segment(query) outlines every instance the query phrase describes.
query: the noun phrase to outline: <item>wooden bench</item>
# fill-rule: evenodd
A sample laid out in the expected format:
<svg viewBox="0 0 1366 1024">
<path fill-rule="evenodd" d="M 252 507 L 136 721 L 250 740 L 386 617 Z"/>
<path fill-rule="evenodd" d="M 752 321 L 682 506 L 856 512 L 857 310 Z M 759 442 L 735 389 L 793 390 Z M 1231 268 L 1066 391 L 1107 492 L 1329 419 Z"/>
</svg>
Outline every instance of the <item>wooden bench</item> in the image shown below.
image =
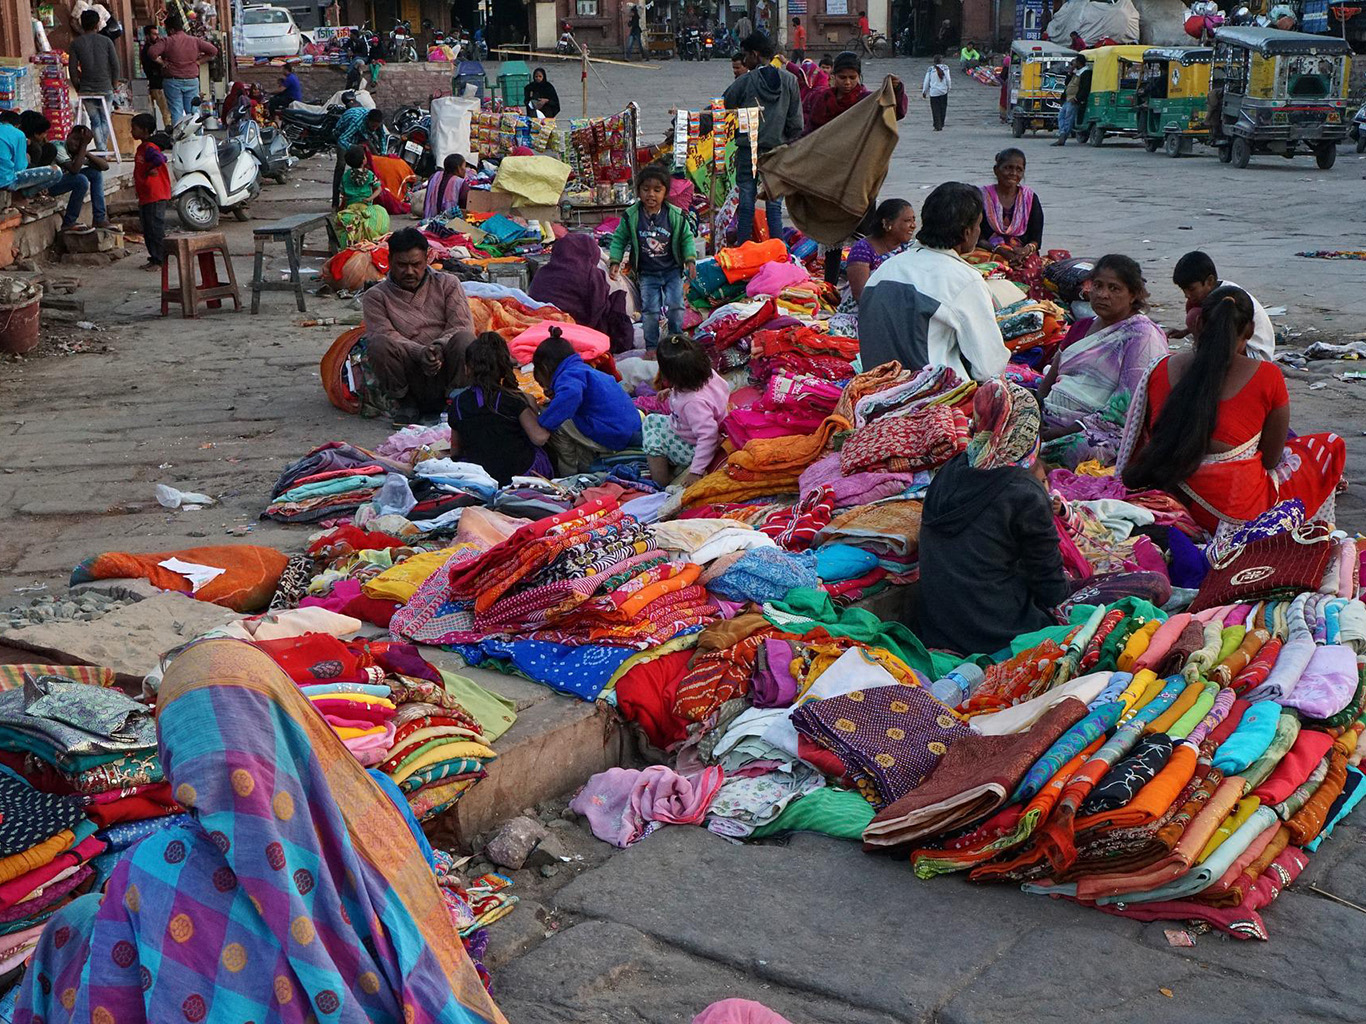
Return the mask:
<svg viewBox="0 0 1366 1024">
<path fill-rule="evenodd" d="M 306 312 L 305 297 L 300 272 L 300 258 L 305 255 L 330 257 L 341 249 L 334 222 L 328 214 L 300 214 L 284 218 L 253 230 L 255 248 L 251 311 L 252 315 L 259 312 L 260 295 L 262 291 L 279 290 L 294 291 L 299 312 Z M 263 281 L 265 247 L 267 243 L 284 241 L 290 273 L 287 281 Z M 306 250 L 303 245 L 307 235 L 320 229 L 325 229 L 328 236 L 328 250 Z"/>
</svg>

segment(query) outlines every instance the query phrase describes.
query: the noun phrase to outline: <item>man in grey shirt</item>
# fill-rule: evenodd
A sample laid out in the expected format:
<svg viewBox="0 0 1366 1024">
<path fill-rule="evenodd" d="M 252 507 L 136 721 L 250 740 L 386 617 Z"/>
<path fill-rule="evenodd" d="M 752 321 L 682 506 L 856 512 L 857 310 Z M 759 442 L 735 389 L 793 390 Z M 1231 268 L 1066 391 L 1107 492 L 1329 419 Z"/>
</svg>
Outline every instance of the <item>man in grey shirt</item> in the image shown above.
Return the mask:
<svg viewBox="0 0 1366 1024">
<path fill-rule="evenodd" d="M 93 9 L 82 12 L 80 21 L 82 34 L 73 39 L 69 47 L 71 79 L 81 97 L 103 96 L 106 104 L 112 106 L 113 93 L 121 74 L 118 59 L 113 40 L 98 31 L 99 15 Z M 108 149 L 108 137 L 111 127 L 106 121 L 103 108 L 98 101 L 82 99 L 99 149 Z"/>
</svg>

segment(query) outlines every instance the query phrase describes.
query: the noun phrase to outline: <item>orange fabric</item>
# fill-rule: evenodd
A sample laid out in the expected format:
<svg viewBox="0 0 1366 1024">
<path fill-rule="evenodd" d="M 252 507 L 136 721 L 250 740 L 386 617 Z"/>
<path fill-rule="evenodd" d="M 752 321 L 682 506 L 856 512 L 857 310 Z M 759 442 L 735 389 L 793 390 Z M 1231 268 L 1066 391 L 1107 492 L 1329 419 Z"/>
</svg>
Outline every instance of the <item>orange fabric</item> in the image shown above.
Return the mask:
<svg viewBox="0 0 1366 1024">
<path fill-rule="evenodd" d="M 754 472 L 773 473 L 784 471 L 799 473 L 818 459 L 824 452 L 834 432 L 851 430 L 851 421 L 832 414 L 810 435 L 793 435 L 770 438 L 757 438 L 747 443 L 744 448 L 729 457 L 727 465 Z"/>
<path fill-rule="evenodd" d="M 722 249 L 715 258 L 723 271 L 728 282 L 733 284 L 753 277 L 765 264 L 776 261 L 786 262 L 788 258 L 788 249 L 781 239 L 769 239 L 765 241 L 748 241 L 736 247 Z M 756 211 L 756 225 L 758 220 Z"/>
<path fill-rule="evenodd" d="M 1242 797 L 1245 780 L 1240 776 L 1230 776 L 1223 779 L 1206 804 L 1186 828 L 1170 854 L 1149 867 L 1137 873 L 1102 874 L 1082 876 L 1077 883 L 1077 898 L 1084 901 L 1093 900 L 1105 895 L 1119 895 L 1127 892 L 1148 891 L 1175 880 L 1185 874 Z"/>
<path fill-rule="evenodd" d="M 1129 803 L 1115 809 L 1078 817 L 1076 821 L 1076 832 L 1138 827 L 1149 824 L 1165 813 L 1193 777 L 1199 754 L 1191 744 L 1182 743 L 1177 746 L 1168 762 L 1156 776 L 1143 786 Z"/>
<path fill-rule="evenodd" d="M 1167 733 L 1173 724 L 1187 712 L 1203 694 L 1205 689 L 1203 683 L 1190 683 L 1177 697 L 1175 701 L 1161 714 L 1146 725 L 1143 732 L 1150 735 Z"/>
<path fill-rule="evenodd" d="M 21 663 L 17 664 L 0 665 L 0 691 L 6 690 L 22 686 L 26 676 L 53 675 L 75 681 L 103 687 L 113 686 L 115 682 L 115 672 L 111 669 L 97 666 L 81 665 L 63 665 Z"/>
<path fill-rule="evenodd" d="M 1331 750 L 1329 768 L 1326 776 L 1318 788 L 1303 806 L 1286 824 L 1292 843 L 1302 846 L 1317 837 L 1324 827 L 1330 807 L 1345 787 L 1349 758 L 1356 748 L 1359 732 L 1349 731 L 1335 741 Z"/>
<path fill-rule="evenodd" d="M 58 833 L 47 840 L 19 853 L 0 859 L 0 884 L 6 883 L 50 863 L 61 853 L 69 848 L 74 842 L 74 831 L 67 829 Z"/>
<path fill-rule="evenodd" d="M 126 578 L 143 578 L 159 589 L 184 593 L 198 600 L 216 604 L 241 612 L 262 611 L 269 604 L 289 558 L 277 549 L 251 545 L 222 545 L 144 554 L 113 551 L 94 556 L 82 562 L 72 574 L 71 584 L 97 579 Z M 189 580 L 180 574 L 160 566 L 159 562 L 173 557 L 188 562 L 227 570 L 194 592 Z"/>
<path fill-rule="evenodd" d="M 699 565 L 688 563 L 674 576 L 646 586 L 625 601 L 620 608 L 621 615 L 632 620 L 647 606 L 661 597 L 674 593 L 694 584 L 702 571 Z"/>
<path fill-rule="evenodd" d="M 343 385 L 346 379 L 345 366 L 350 353 L 364 333 L 364 327 L 355 327 L 344 332 L 332 343 L 321 360 L 319 370 L 325 392 L 332 405 L 342 411 L 354 415 L 360 412 L 361 404 L 354 393 Z"/>
<path fill-rule="evenodd" d="M 574 323 L 570 316 L 552 307 L 532 310 L 514 299 L 494 300 L 470 296 L 468 300 L 476 334 L 494 330 L 510 342 L 528 328 L 547 320 L 566 323 Z"/>
<path fill-rule="evenodd" d="M 406 201 L 406 192 L 408 183 L 416 179 L 416 175 L 406 161 L 399 157 L 374 155 L 370 157 L 373 171 L 379 179 L 382 186 L 401 202 Z"/>
</svg>

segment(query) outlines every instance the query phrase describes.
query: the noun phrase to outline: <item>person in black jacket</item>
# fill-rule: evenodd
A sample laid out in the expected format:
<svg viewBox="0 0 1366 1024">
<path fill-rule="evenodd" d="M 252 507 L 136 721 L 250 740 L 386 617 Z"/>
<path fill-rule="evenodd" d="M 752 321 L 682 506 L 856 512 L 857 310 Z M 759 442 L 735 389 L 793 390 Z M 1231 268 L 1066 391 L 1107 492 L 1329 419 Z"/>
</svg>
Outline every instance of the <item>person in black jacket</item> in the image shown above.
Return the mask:
<svg viewBox="0 0 1366 1024">
<path fill-rule="evenodd" d="M 1072 589 L 1065 575 L 1050 497 L 1033 470 L 1039 447 L 1040 412 L 1037 403 L 1026 389 L 998 378 L 983 382 L 974 396 L 973 436 L 966 451 L 948 462 L 935 476 L 926 495 L 919 539 L 920 579 L 919 637 L 930 647 L 945 648 L 965 654 L 993 654 L 1005 648 L 1016 635 L 1057 623 L 1051 610 L 1068 597 Z"/>
</svg>

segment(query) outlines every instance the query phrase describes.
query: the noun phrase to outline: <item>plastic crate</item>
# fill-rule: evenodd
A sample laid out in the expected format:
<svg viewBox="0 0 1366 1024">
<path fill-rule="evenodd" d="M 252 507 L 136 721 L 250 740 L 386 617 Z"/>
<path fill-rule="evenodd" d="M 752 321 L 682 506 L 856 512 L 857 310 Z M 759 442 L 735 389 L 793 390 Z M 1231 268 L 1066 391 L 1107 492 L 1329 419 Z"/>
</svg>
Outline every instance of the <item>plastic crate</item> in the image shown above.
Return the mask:
<svg viewBox="0 0 1366 1024">
<path fill-rule="evenodd" d="M 525 89 L 531 80 L 531 72 L 528 64 L 524 60 L 503 62 L 498 80 L 501 98 L 505 104 L 516 109 L 521 109 L 525 104 Z"/>
</svg>

